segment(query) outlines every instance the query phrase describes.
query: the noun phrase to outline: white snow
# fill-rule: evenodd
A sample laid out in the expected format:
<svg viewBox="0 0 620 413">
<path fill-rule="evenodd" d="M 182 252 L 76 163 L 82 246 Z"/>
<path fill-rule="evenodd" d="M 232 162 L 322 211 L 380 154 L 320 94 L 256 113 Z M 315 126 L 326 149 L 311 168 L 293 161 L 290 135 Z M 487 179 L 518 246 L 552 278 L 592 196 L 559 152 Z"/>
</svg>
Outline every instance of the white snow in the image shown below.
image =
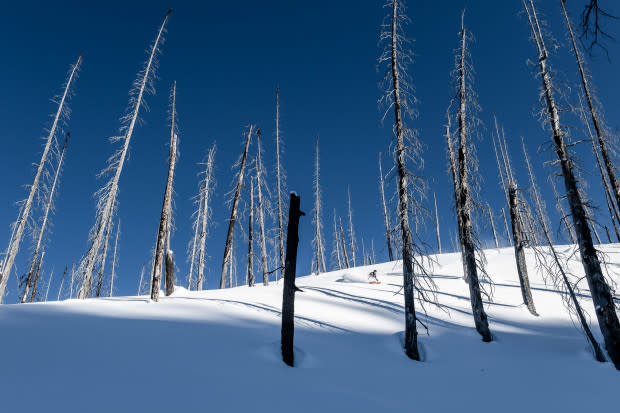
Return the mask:
<svg viewBox="0 0 620 413">
<path fill-rule="evenodd" d="M 495 342 L 484 344 L 474 329 L 467 284 L 461 278 L 462 267 L 457 253 L 438 256 L 432 275 L 440 289 L 438 297 L 445 310 L 427 306 L 428 314 L 420 318 L 429 326 L 430 336 L 419 330 L 424 363 L 408 360 L 401 349 L 404 324 L 401 266 L 395 262 L 314 276 L 298 277 L 297 285 L 304 291 L 296 294 L 296 369 L 282 364 L 279 351 L 282 284 L 192 292 L 176 286 L 172 297 L 162 297 L 159 303 L 150 302 L 146 296 L 108 298 L 0 306 L 0 347 L 3 355 L 0 366 L 0 412 L 172 412 L 201 411 L 382 412 L 386 411 L 429 412 L 618 411 L 620 376 L 611 363 L 596 363 L 586 341 L 567 314 L 558 293 L 535 271 L 533 255 L 527 255 L 535 303 L 540 317 L 531 316 L 522 303 L 512 249 L 487 250 L 488 270 L 495 284 L 494 302 L 486 305 Z M 620 244 L 604 247 L 614 271 L 620 263 Z M 591 301 L 584 295 L 583 306 L 591 314 L 595 336 L 603 345 Z M 381 285 L 367 284 L 367 273 L 377 268 Z M 578 261 L 570 262 L 575 274 L 582 274 Z M 618 273 L 611 275 L 620 283 Z"/>
</svg>

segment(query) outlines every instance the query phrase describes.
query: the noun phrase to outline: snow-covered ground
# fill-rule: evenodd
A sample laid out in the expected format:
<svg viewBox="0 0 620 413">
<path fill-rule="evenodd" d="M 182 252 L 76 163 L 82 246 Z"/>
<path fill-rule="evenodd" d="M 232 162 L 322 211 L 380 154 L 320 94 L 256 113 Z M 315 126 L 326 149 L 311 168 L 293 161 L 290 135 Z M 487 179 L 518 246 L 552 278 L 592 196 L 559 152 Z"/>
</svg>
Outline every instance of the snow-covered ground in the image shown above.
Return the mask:
<svg viewBox="0 0 620 413">
<path fill-rule="evenodd" d="M 431 333 L 420 337 L 425 362 L 412 362 L 403 354 L 401 340 L 404 325 L 401 266 L 395 262 L 314 276 L 298 277 L 298 286 L 304 290 L 296 295 L 296 369 L 285 366 L 280 359 L 279 349 L 282 284 L 196 292 L 178 291 L 155 304 L 144 297 L 125 297 L 0 306 L 0 412 L 167 412 L 204 411 L 379 412 L 386 411 L 445 412 L 464 411 L 487 412 L 559 411 L 563 412 L 618 411 L 620 404 L 620 374 L 611 363 L 596 363 L 583 336 L 566 313 L 559 294 L 534 269 L 533 256 L 527 255 L 534 298 L 540 317 L 531 316 L 522 303 L 512 249 L 487 250 L 488 270 L 495 284 L 494 302 L 486 305 L 495 342 L 484 344 L 474 329 L 467 284 L 461 279 L 462 269 L 458 254 L 439 255 L 433 273 L 443 310 L 428 306 L 428 315 L 422 317 Z M 606 247 L 611 270 L 619 269 L 620 245 Z M 371 269 L 378 269 L 381 285 L 371 285 L 364 281 Z M 584 296 L 584 307 L 592 314 L 592 302 Z M 581 273 L 579 262 L 571 263 L 576 273 Z M 602 340 L 594 319 L 593 332 Z M 619 282 L 618 271 L 612 276 Z"/>
</svg>

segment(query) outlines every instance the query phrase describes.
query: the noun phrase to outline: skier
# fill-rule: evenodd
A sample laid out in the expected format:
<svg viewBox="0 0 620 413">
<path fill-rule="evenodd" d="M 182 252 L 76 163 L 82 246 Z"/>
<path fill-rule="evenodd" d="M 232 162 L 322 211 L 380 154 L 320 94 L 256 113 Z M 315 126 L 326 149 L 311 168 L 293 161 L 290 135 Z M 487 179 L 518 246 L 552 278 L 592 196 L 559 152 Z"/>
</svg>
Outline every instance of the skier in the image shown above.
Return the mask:
<svg viewBox="0 0 620 413">
<path fill-rule="evenodd" d="M 369 273 L 369 283 L 372 284 L 380 284 L 380 282 L 377 277 L 377 270 L 375 269 Z"/>
</svg>

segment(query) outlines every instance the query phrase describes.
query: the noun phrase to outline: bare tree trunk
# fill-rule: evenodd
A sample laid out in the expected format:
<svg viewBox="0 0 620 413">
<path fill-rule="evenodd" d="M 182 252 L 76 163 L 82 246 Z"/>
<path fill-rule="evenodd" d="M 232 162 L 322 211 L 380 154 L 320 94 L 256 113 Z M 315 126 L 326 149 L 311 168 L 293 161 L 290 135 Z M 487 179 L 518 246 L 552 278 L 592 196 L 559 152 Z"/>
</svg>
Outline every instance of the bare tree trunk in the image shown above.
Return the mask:
<svg viewBox="0 0 620 413">
<path fill-rule="evenodd" d="M 531 314 L 538 317 L 531 292 L 524 250 L 525 246 L 522 237 L 523 232 L 519 218 L 517 192 L 516 188 L 510 185 L 509 190 L 509 199 L 510 203 L 512 231 L 514 243 L 515 256 L 519 280 L 521 288 L 522 296 L 524 302 Z"/>
<path fill-rule="evenodd" d="M 299 239 L 298 234 L 299 218 L 305 215 L 300 209 L 300 197 L 291 192 L 289 211 L 289 218 L 287 234 L 287 241 L 283 295 L 281 337 L 281 349 L 283 360 L 288 366 L 294 367 L 294 307 L 295 293 L 298 289 L 295 284 L 297 251 Z"/>
<path fill-rule="evenodd" d="M 198 240 L 199 230 L 201 226 L 203 201 L 202 190 L 201 188 L 198 197 L 198 209 L 195 220 L 193 224 L 194 230 L 194 236 L 192 240 L 192 244 L 190 258 L 190 270 L 188 275 L 187 284 L 187 291 L 191 290 L 191 286 L 193 278 L 194 267 L 196 259 L 196 255 L 198 244 Z"/>
<path fill-rule="evenodd" d="M 206 257 L 206 240 L 208 224 L 208 220 L 210 215 L 209 197 L 213 187 L 213 168 L 215 152 L 216 149 L 215 144 L 210 148 L 206 165 L 205 176 L 202 187 L 202 191 L 200 195 L 202 199 L 202 214 L 200 222 L 201 227 L 200 231 L 198 251 L 198 264 L 197 287 L 198 292 L 203 289 L 203 282 L 205 278 L 204 273 L 204 269 Z"/>
<path fill-rule="evenodd" d="M 269 277 L 267 257 L 266 236 L 264 218 L 264 207 L 262 187 L 266 185 L 263 176 L 263 168 L 261 155 L 260 134 L 260 129 L 257 129 L 257 179 L 258 211 L 259 227 L 260 233 L 262 274 L 263 282 L 265 286 L 269 285 Z"/>
<path fill-rule="evenodd" d="M 440 235 L 439 227 L 438 214 L 436 196 L 434 192 L 433 194 L 435 211 L 435 215 L 436 233 L 438 248 L 438 254 L 442 254 L 441 240 Z"/>
<path fill-rule="evenodd" d="M 51 272 L 50 271 L 50 276 L 47 285 L 46 292 L 44 300 L 46 302 L 48 301 L 48 297 L 51 284 L 51 282 L 53 278 L 53 268 Z"/>
<path fill-rule="evenodd" d="M 113 296 L 114 286 L 115 274 L 117 261 L 118 241 L 121 225 L 120 219 L 119 218 L 115 240 L 114 246 L 112 266 L 112 271 L 111 275 L 109 288 L 108 297 L 112 297 Z"/>
<path fill-rule="evenodd" d="M 336 256 L 337 262 L 337 267 L 338 271 L 343 269 L 343 265 L 341 253 L 340 248 L 341 250 L 339 236 L 337 225 L 337 218 L 336 211 L 334 208 L 334 237 L 335 249 L 334 251 Z"/>
<path fill-rule="evenodd" d="M 174 257 L 172 249 L 168 249 L 166 253 L 165 265 L 166 289 L 166 293 L 165 291 L 166 296 L 170 296 L 174 291 Z"/>
<path fill-rule="evenodd" d="M 141 293 L 143 281 L 145 270 L 145 263 L 144 263 L 141 270 L 139 284 L 137 294 L 139 297 L 141 294 Z"/>
<path fill-rule="evenodd" d="M 464 253 L 464 260 L 466 264 L 468 285 L 469 285 L 472 310 L 476 328 L 485 343 L 493 340 L 489 329 L 487 316 L 484 310 L 481 294 L 475 252 L 475 246 L 473 238 L 473 227 L 471 219 L 471 202 L 469 186 L 468 144 L 467 139 L 468 130 L 466 125 L 467 117 L 466 61 L 466 45 L 467 33 L 463 22 L 461 30 L 461 43 L 458 70 L 459 89 L 458 94 L 459 107 L 458 112 L 458 131 L 459 137 L 458 160 L 458 196 L 457 211 L 461 218 Z"/>
<path fill-rule="evenodd" d="M 60 285 L 57 296 L 57 301 L 60 301 L 62 294 L 64 282 L 67 274 L 68 267 L 66 266 L 62 276 Z"/>
<path fill-rule="evenodd" d="M 553 178 L 551 178 L 550 181 L 556 202 L 556 207 L 561 216 L 561 221 L 563 222 L 569 236 L 570 240 L 573 245 L 577 243 L 573 229 L 568 220 L 568 216 L 565 211 L 561 203 L 561 200 L 556 187 L 555 182 Z"/>
<path fill-rule="evenodd" d="M 220 283 L 220 289 L 226 288 L 226 277 L 231 265 L 232 247 L 232 243 L 234 231 L 234 227 L 237 219 L 239 200 L 240 202 L 240 196 L 243 183 L 244 173 L 253 129 L 253 125 L 250 124 L 246 140 L 245 148 L 242 156 L 240 169 L 236 186 L 232 207 L 224 253 Z"/>
<path fill-rule="evenodd" d="M 320 172 L 319 155 L 319 138 L 317 135 L 315 146 L 315 160 L 314 183 L 314 215 L 313 219 L 315 228 L 315 234 L 313 242 L 315 249 L 314 256 L 314 270 L 316 275 L 326 271 L 324 260 L 324 251 L 322 234 L 321 209 L 321 195 L 319 177 Z"/>
<path fill-rule="evenodd" d="M 350 264 L 347 252 L 345 240 L 344 233 L 342 225 L 342 221 L 340 217 L 339 222 L 340 232 L 341 242 L 344 260 L 346 268 L 350 268 Z"/>
<path fill-rule="evenodd" d="M 540 218 L 539 220 L 541 225 L 542 230 L 548 234 L 550 234 L 549 225 L 548 223 L 549 221 L 544 205 L 537 186 L 535 176 L 533 172 L 528 154 L 526 150 L 525 144 L 522 139 L 522 146 L 527 168 L 530 181 L 530 184 L 535 203 L 536 211 Z"/>
<path fill-rule="evenodd" d="M 382 170 L 381 153 L 379 153 L 379 161 L 380 183 L 380 189 L 383 211 L 385 225 L 386 231 L 386 239 L 388 251 L 389 259 L 390 262 L 394 260 L 392 249 L 392 238 L 390 222 L 387 208 L 386 203 L 384 188 L 384 176 Z"/>
<path fill-rule="evenodd" d="M 284 270 L 284 241 L 283 224 L 284 216 L 282 199 L 283 183 L 283 172 L 280 160 L 280 146 L 281 140 L 279 130 L 279 87 L 276 90 L 276 174 L 277 196 L 278 229 L 278 244 L 280 264 L 280 274 L 282 274 Z"/>
<path fill-rule="evenodd" d="M 493 235 L 494 239 L 494 243 L 496 248 L 499 249 L 497 234 L 493 218 L 493 216 L 489 203 L 487 203 L 487 209 L 491 225 Z"/>
<path fill-rule="evenodd" d="M 567 12 L 565 4 L 565 0 L 561 0 L 561 3 L 566 25 L 569 32 L 572 47 L 579 70 L 582 86 L 594 127 L 605 167 L 615 199 L 616 208 L 620 207 L 620 183 L 617 177 L 615 167 L 607 146 L 607 140 L 604 134 L 604 126 L 600 118 L 600 112 L 596 109 L 594 98 L 590 89 L 589 80 L 585 70 L 582 57 L 576 43 L 572 25 Z"/>
<path fill-rule="evenodd" d="M 47 225 L 49 214 L 53 207 L 53 203 L 56 190 L 67 146 L 70 133 L 67 133 L 64 144 L 60 153 L 57 166 L 48 198 L 42 222 L 39 231 L 32 259 L 30 270 L 29 270 L 25 284 L 25 288 L 22 295 L 22 303 L 25 302 L 29 291 L 28 291 L 32 283 L 32 279 L 38 260 L 39 255 L 41 251 L 43 240 Z"/>
<path fill-rule="evenodd" d="M 151 49 L 145 69 L 140 72 L 139 80 L 135 82 L 136 87 L 132 92 L 130 100 L 131 111 L 121 119 L 123 124 L 121 131 L 125 133 L 121 139 L 123 143 L 122 148 L 110 158 L 107 170 L 114 170 L 111 180 L 101 189 L 101 196 L 98 202 L 95 226 L 91 232 L 91 244 L 87 253 L 80 266 L 82 281 L 79 292 L 78 297 L 84 299 L 90 295 L 92 280 L 92 274 L 103 239 L 103 234 L 108 222 L 112 219 L 116 204 L 120 177 L 129 148 L 130 142 L 142 103 L 145 91 L 153 89 L 149 79 L 154 78 L 154 64 L 161 40 L 170 14 L 171 8 L 166 14 Z"/>
<path fill-rule="evenodd" d="M 177 154 L 177 148 L 178 140 L 176 128 L 176 80 L 173 84 L 171 95 L 171 118 L 170 139 L 169 166 L 159 225 L 157 241 L 156 240 L 154 267 L 152 276 L 151 293 L 151 299 L 156 302 L 159 300 L 160 288 L 165 246 L 170 229 L 170 222 L 172 218 L 172 201 L 174 176 Z"/>
<path fill-rule="evenodd" d="M 351 201 L 350 190 L 350 186 L 348 189 L 348 206 L 349 228 L 350 245 L 351 251 L 351 258 L 353 267 L 356 267 L 356 254 L 355 252 L 356 248 L 355 244 L 356 244 L 354 231 L 353 227 L 352 212 Z"/>
<path fill-rule="evenodd" d="M 247 275 L 248 285 L 253 288 L 255 280 L 253 269 L 253 240 L 254 202 L 254 190 L 253 179 L 251 176 L 250 181 L 250 202 L 249 206 L 248 229 L 248 254 Z"/>
<path fill-rule="evenodd" d="M 530 9 L 523 0 L 523 4 L 526 9 L 533 37 L 536 43 L 539 55 L 539 62 L 543 88 L 549 120 L 553 134 L 552 138 L 562 171 L 568 201 L 581 255 L 584 270 L 591 294 L 600 329 L 605 341 L 607 351 L 616 368 L 620 371 L 620 324 L 616 311 L 611 290 L 603 275 L 598 255 L 593 243 L 590 228 L 576 178 L 573 169 L 573 164 L 564 141 L 564 135 L 554 97 L 551 77 L 547 68 L 547 52 L 533 2 L 529 0 Z"/>
<path fill-rule="evenodd" d="M 29 300 L 29 302 L 34 302 L 37 296 L 38 281 L 39 281 L 42 264 L 45 255 L 45 251 L 43 251 L 38 261 L 36 269 L 33 278 L 33 282 L 31 294 Z"/>
<path fill-rule="evenodd" d="M 111 233 L 112 229 L 112 218 L 108 222 L 107 227 L 105 231 L 104 236 L 103 250 L 101 256 L 101 261 L 99 269 L 97 278 L 96 291 L 96 297 L 100 297 L 103 283 L 103 279 L 104 275 L 105 265 L 107 261 L 107 252 L 109 245 L 109 237 Z"/>
<path fill-rule="evenodd" d="M 63 93 L 58 105 L 57 111 L 48 134 L 41 158 L 27 198 L 17 222 L 15 229 L 14 235 L 7 250 L 7 255 L 0 268 L 0 303 L 2 303 L 5 293 L 6 287 L 23 235 L 25 227 L 30 218 L 31 208 L 36 195 L 39 191 L 40 181 L 42 177 L 50 150 L 55 141 L 55 137 L 59 122 L 62 123 L 69 112 L 65 105 L 67 100 L 70 95 L 71 86 L 76 78 L 82 61 L 81 53 L 75 64 L 71 67 L 69 76 L 64 87 Z"/>
</svg>

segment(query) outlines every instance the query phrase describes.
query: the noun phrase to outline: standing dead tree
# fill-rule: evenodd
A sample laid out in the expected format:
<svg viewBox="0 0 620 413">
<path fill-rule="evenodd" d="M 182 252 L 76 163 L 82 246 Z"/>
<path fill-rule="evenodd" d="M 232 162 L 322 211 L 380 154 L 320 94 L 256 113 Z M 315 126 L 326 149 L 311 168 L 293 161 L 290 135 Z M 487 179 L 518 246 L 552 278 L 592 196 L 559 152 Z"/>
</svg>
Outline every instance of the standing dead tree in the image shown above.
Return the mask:
<svg viewBox="0 0 620 413">
<path fill-rule="evenodd" d="M 254 207 L 254 184 L 253 177 L 250 177 L 250 200 L 249 205 L 248 228 L 248 251 L 247 274 L 247 283 L 249 287 L 253 287 L 255 283 L 255 280 L 253 268 L 254 267 L 253 262 L 254 255 L 253 248 L 253 237 Z"/>
<path fill-rule="evenodd" d="M 588 0 L 585 5 L 581 15 L 581 32 L 580 39 L 588 41 L 586 48 L 589 53 L 592 54 L 596 45 L 598 47 L 607 55 L 608 51 L 603 42 L 606 40 L 613 40 L 613 37 L 602 28 L 601 21 L 606 19 L 613 20 L 617 20 L 618 17 L 601 8 L 599 0 Z M 562 0 L 562 4 L 564 5 L 565 0 Z"/>
<path fill-rule="evenodd" d="M 220 289 L 226 288 L 226 280 L 232 267 L 232 252 L 234 229 L 237 218 L 241 192 L 243 184 L 244 174 L 252 135 L 254 126 L 250 125 L 248 129 L 244 151 L 241 158 L 239 171 L 237 177 L 237 182 L 233 199 L 230 218 L 222 265 L 220 284 Z"/>
<path fill-rule="evenodd" d="M 151 288 L 151 299 L 156 302 L 159 300 L 160 287 L 161 283 L 162 269 L 166 247 L 167 240 L 170 232 L 172 216 L 172 203 L 174 175 L 177 157 L 178 134 L 176 120 L 176 81 L 172 85 L 170 113 L 171 118 L 170 135 L 170 146 L 168 163 L 169 165 L 165 190 L 163 200 L 157 238 L 155 246 L 155 252 Z"/>
<path fill-rule="evenodd" d="M 285 173 L 281 163 L 280 156 L 282 149 L 282 143 L 280 133 L 280 112 L 279 87 L 276 90 L 276 182 L 278 223 L 277 234 L 280 268 L 280 274 L 282 274 L 284 270 L 284 261 L 285 257 L 284 242 L 284 227 L 285 206 L 282 200 L 282 196 L 285 192 Z"/>
<path fill-rule="evenodd" d="M 434 204 L 435 217 L 436 235 L 438 247 L 438 254 L 442 254 L 441 240 L 440 235 L 439 227 L 438 214 L 437 204 L 435 192 L 434 194 L 433 192 Z"/>
<path fill-rule="evenodd" d="M 392 231 L 390 223 L 390 220 L 386 204 L 385 192 L 384 187 L 384 176 L 382 170 L 381 153 L 379 153 L 379 161 L 380 183 L 380 190 L 382 206 L 383 210 L 384 220 L 386 231 L 386 239 L 388 251 L 389 260 L 390 262 L 394 260 L 392 249 Z"/>
<path fill-rule="evenodd" d="M 351 253 L 351 258 L 352 266 L 356 268 L 356 242 L 354 230 L 353 226 L 352 209 L 351 202 L 350 187 L 348 187 L 348 207 L 349 229 L 349 238 Z"/>
<path fill-rule="evenodd" d="M 505 140 L 504 134 L 500 135 L 498 126 L 495 118 L 496 132 L 493 138 L 499 148 L 501 156 L 501 162 L 500 173 L 503 177 L 501 181 L 505 183 L 505 189 L 507 192 L 508 211 L 509 210 L 517 271 L 523 300 L 524 303 L 532 315 L 537 316 L 530 285 L 528 271 L 525 256 L 525 248 L 528 243 L 528 237 L 524 234 L 526 233 L 524 216 L 526 208 L 525 203 L 518 186 L 513 170 Z"/>
<path fill-rule="evenodd" d="M 410 42 L 404 35 L 404 26 L 409 20 L 406 14 L 406 8 L 403 0 L 388 0 L 384 5 L 389 11 L 382 25 L 379 41 L 385 46 L 377 63 L 385 68 L 385 75 L 383 81 L 384 91 L 379 103 L 386 107 L 383 120 L 392 109 L 394 116 L 393 129 L 395 141 L 394 152 L 395 168 L 397 172 L 398 198 L 398 223 L 400 230 L 403 264 L 403 287 L 405 318 L 405 332 L 404 349 L 407 356 L 414 360 L 421 360 L 418 345 L 417 317 L 415 306 L 415 292 L 421 300 L 425 298 L 420 284 L 428 280 L 415 275 L 426 274 L 423 249 L 419 237 L 415 238 L 410 225 L 410 213 L 416 220 L 423 215 L 423 208 L 419 199 L 424 197 L 426 192 L 426 183 L 421 177 L 411 174 L 407 167 L 407 160 L 413 163 L 420 169 L 423 165 L 421 143 L 413 131 L 406 125 L 406 119 L 413 116 L 413 108 L 410 104 L 415 104 L 412 84 L 408 81 L 407 68 L 413 59 L 409 46 Z"/>
<path fill-rule="evenodd" d="M 157 65 L 157 58 L 171 11 L 168 10 L 158 31 L 156 38 L 149 51 L 149 56 L 144 69 L 140 71 L 131 91 L 128 111 L 121 119 L 121 130 L 122 135 L 112 138 L 113 142 L 122 141 L 122 147 L 108 159 L 108 165 L 100 175 L 112 174 L 111 178 L 101 189 L 96 192 L 97 203 L 95 224 L 91 230 L 89 238 L 91 242 L 90 246 L 80 265 L 82 280 L 78 295 L 79 298 L 84 299 L 90 295 L 93 269 L 98 260 L 104 236 L 104 232 L 113 216 L 116 209 L 119 181 L 128 152 L 129 146 L 144 98 L 145 93 L 154 93 L 154 82 Z"/>
<path fill-rule="evenodd" d="M 22 295 L 21 302 L 23 303 L 27 301 L 28 294 L 33 282 L 33 277 L 36 269 L 39 265 L 38 261 L 42 252 L 44 236 L 46 232 L 50 211 L 52 211 L 54 199 L 58 182 L 62 167 L 70 133 L 67 133 L 63 146 L 60 152 L 56 169 L 50 190 L 48 196 L 42 221 L 38 230 L 38 234 L 31 262 L 30 269 L 24 281 L 24 288 Z"/>
<path fill-rule="evenodd" d="M 484 342 L 491 342 L 492 338 L 482 300 L 482 290 L 480 285 L 476 243 L 472 219 L 474 203 L 470 187 L 473 173 L 476 169 L 475 159 L 472 153 L 471 135 L 476 122 L 474 113 L 478 108 L 472 86 L 472 71 L 467 43 L 470 37 L 464 25 L 464 11 L 461 22 L 460 43 L 456 63 L 456 100 L 458 104 L 458 108 L 456 116 L 458 121 L 457 134 L 458 143 L 457 152 L 457 183 L 457 213 L 460 217 L 465 269 L 470 292 L 470 298 L 476 329 L 481 336 Z M 480 268 L 483 275 L 485 269 Z"/>
<path fill-rule="evenodd" d="M 551 75 L 547 65 L 548 53 L 546 48 L 542 31 L 533 1 L 529 0 L 529 4 L 522 0 L 527 13 L 533 40 L 537 49 L 539 67 L 546 110 L 552 133 L 552 140 L 559 162 L 565 186 L 566 194 L 576 235 L 578 239 L 578 245 L 585 274 L 592 298 L 600 329 L 605 342 L 606 349 L 616 369 L 620 370 L 620 323 L 618 319 L 611 289 L 603 274 L 599 257 L 593 243 L 591 231 L 576 177 L 574 171 L 574 164 L 565 142 L 565 132 L 562 125 L 555 99 Z"/>
<path fill-rule="evenodd" d="M 342 249 L 343 256 L 345 268 L 350 268 L 350 262 L 348 257 L 346 245 L 344 232 L 342 224 L 342 220 L 343 219 L 339 218 L 340 239 L 341 240 L 340 242 Z"/>
<path fill-rule="evenodd" d="M 342 256 L 341 252 L 340 239 L 337 226 L 337 216 L 335 208 L 334 211 L 333 217 L 334 221 L 334 234 L 333 238 L 334 246 L 332 252 L 332 259 L 335 261 L 336 265 L 335 269 L 340 270 L 344 268 Z"/>
<path fill-rule="evenodd" d="M 286 259 L 285 264 L 283 296 L 281 334 L 281 353 L 284 361 L 289 367 L 294 367 L 294 308 L 295 292 L 300 290 L 295 286 L 297 252 L 299 240 L 298 231 L 299 221 L 300 217 L 305 215 L 300 209 L 300 197 L 291 192 L 289 211 L 289 217 L 287 233 Z"/>
<path fill-rule="evenodd" d="M 562 205 L 561 198 L 558 192 L 555 184 L 555 180 L 553 176 L 550 176 L 549 179 L 556 202 L 556 210 L 560 213 L 561 221 L 566 229 L 567 233 L 572 244 L 576 244 L 577 243 L 574 232 L 573 228 L 569 221 L 569 215 L 565 211 Z"/>
<path fill-rule="evenodd" d="M 208 234 L 208 224 L 211 217 L 210 195 L 213 191 L 215 184 L 213 173 L 214 169 L 214 159 L 216 148 L 215 143 L 209 149 L 203 177 L 200 183 L 200 189 L 196 201 L 199 205 L 199 207 L 194 225 L 198 235 L 197 242 L 196 256 L 192 254 L 192 262 L 197 259 L 197 273 L 196 290 L 202 290 L 205 277 L 204 270 L 206 258 L 206 238 Z M 188 282 L 191 286 L 191 271 Z"/>
<path fill-rule="evenodd" d="M 47 137 L 45 141 L 43 152 L 27 197 L 23 204 L 8 247 L 6 256 L 0 267 L 0 304 L 3 301 L 8 280 L 12 271 L 15 259 L 19 249 L 26 226 L 31 218 L 31 212 L 34 200 L 41 190 L 41 182 L 44 177 L 49 154 L 56 142 L 56 135 L 59 128 L 68 120 L 70 112 L 67 102 L 72 94 L 72 88 L 73 84 L 77 78 L 82 61 L 81 53 L 75 64 L 70 67 L 68 78 L 64 85 L 62 94 L 58 101 L 58 107 Z"/>
<path fill-rule="evenodd" d="M 522 138 L 522 145 L 523 153 L 527 168 L 530 182 L 530 192 L 533 199 L 537 216 L 539 217 L 538 222 L 542 232 L 543 232 L 550 236 L 549 221 L 544 202 L 540 194 L 533 170 L 530 161 L 529 156 L 527 152 L 524 140 Z"/>
<path fill-rule="evenodd" d="M 323 227 L 321 217 L 322 209 L 322 205 L 320 185 L 319 176 L 320 172 L 319 155 L 319 138 L 317 135 L 315 146 L 315 167 L 313 185 L 314 183 L 314 202 L 313 221 L 315 228 L 315 235 L 312 244 L 314 247 L 314 258 L 312 268 L 312 272 L 318 276 L 321 272 L 326 272 L 326 268 L 324 254 L 324 244 L 322 234 Z"/>
<path fill-rule="evenodd" d="M 260 237 L 261 257 L 261 262 L 263 285 L 269 285 L 269 277 L 266 240 L 265 219 L 265 210 L 270 210 L 269 203 L 267 196 L 269 190 L 266 181 L 266 172 L 263 166 L 262 159 L 262 150 L 260 129 L 257 129 L 257 142 L 256 175 L 258 206 L 257 204 Z"/>
<path fill-rule="evenodd" d="M 490 207 L 489 203 L 487 203 L 487 209 L 491 226 L 492 231 L 494 239 L 494 243 L 496 248 L 499 248 L 498 239 L 496 230 L 493 217 L 493 214 Z"/>
<path fill-rule="evenodd" d="M 509 245 L 512 246 L 512 240 L 510 234 L 510 232 L 507 219 L 505 212 L 505 209 L 502 207 L 501 209 L 504 223 L 505 225 L 505 230 L 506 236 L 509 241 Z"/>
</svg>

